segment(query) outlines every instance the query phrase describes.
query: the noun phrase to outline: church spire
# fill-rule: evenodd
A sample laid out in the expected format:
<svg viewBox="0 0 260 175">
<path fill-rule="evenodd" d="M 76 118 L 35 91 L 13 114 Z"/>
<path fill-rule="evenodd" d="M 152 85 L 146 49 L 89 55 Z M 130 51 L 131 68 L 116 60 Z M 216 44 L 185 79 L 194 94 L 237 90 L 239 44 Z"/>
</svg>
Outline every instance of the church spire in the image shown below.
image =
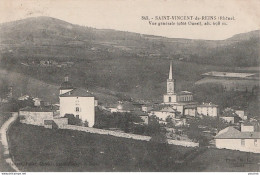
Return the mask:
<svg viewBox="0 0 260 175">
<path fill-rule="evenodd" d="M 171 81 L 172 78 L 172 60 L 170 63 L 169 78 Z"/>
</svg>

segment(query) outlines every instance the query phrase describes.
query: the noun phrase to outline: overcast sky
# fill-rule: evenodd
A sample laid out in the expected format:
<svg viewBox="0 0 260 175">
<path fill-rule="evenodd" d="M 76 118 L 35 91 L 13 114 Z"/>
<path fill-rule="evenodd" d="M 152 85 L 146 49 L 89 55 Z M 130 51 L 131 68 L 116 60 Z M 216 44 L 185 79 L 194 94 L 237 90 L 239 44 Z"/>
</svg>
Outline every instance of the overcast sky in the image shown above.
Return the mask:
<svg viewBox="0 0 260 175">
<path fill-rule="evenodd" d="M 102 29 L 111 29 L 163 36 L 174 38 L 206 39 L 215 40 L 228 38 L 235 34 L 256 30 L 260 28 L 260 0 L 0 0 L 0 23 L 38 16 L 48 16 L 64 20 L 71 23 Z M 150 26 L 147 21 L 142 21 L 140 16 L 147 16 L 152 17 L 161 15 L 172 16 L 192 16 L 234 16 L 236 21 L 229 21 L 227 26 Z"/>
</svg>

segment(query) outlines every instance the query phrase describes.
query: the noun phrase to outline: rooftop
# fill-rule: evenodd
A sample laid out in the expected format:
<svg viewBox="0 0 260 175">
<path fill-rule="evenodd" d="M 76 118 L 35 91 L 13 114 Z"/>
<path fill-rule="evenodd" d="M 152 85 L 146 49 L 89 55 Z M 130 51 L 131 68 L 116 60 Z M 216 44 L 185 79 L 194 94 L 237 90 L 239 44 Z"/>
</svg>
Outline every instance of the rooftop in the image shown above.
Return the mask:
<svg viewBox="0 0 260 175">
<path fill-rule="evenodd" d="M 82 89 L 73 89 L 73 90 L 60 95 L 60 97 L 94 97 L 94 95 L 86 90 Z"/>
<path fill-rule="evenodd" d="M 241 132 L 233 127 L 231 126 L 228 127 L 220 131 L 215 137 L 217 139 L 244 139 L 248 138 L 255 139 L 259 139 L 260 137 L 260 132 Z"/>
<path fill-rule="evenodd" d="M 210 72 L 202 74 L 204 76 L 209 76 L 222 77 L 237 78 L 246 78 L 251 77 L 257 75 L 254 73 L 242 73 L 226 72 L 219 72 L 214 71 Z"/>
<path fill-rule="evenodd" d="M 20 111 L 24 111 L 37 112 L 52 112 L 54 111 L 49 108 L 43 107 L 31 107 L 27 106 L 27 107 L 20 109 Z"/>
<path fill-rule="evenodd" d="M 196 106 L 201 107 L 217 107 L 219 106 L 212 103 L 203 103 L 199 105 Z"/>
<path fill-rule="evenodd" d="M 192 92 L 186 91 L 181 91 L 176 93 L 179 95 L 188 95 L 192 94 Z"/>
</svg>

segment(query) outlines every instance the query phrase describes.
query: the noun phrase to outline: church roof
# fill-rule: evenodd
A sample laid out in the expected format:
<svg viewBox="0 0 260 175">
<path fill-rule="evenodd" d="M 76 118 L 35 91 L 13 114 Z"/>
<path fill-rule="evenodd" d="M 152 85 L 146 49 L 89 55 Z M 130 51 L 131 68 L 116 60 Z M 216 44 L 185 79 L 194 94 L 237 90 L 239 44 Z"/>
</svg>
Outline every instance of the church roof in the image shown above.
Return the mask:
<svg viewBox="0 0 260 175">
<path fill-rule="evenodd" d="M 192 92 L 186 91 L 181 91 L 176 93 L 178 94 L 176 95 L 188 95 L 192 94 Z"/>
<path fill-rule="evenodd" d="M 86 90 L 82 89 L 73 89 L 73 90 L 60 95 L 60 97 L 94 97 L 94 95 Z"/>
</svg>

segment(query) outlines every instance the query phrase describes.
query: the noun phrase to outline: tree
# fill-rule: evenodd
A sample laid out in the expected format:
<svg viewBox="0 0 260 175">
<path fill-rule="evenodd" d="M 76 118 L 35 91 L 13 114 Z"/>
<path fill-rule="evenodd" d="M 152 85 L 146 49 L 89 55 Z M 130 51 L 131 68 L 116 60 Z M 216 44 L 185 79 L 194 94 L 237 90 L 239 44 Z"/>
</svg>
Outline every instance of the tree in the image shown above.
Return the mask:
<svg viewBox="0 0 260 175">
<path fill-rule="evenodd" d="M 82 126 L 83 122 L 82 124 L 82 120 L 77 117 L 76 117 L 72 114 L 65 114 L 64 118 L 68 118 L 68 124 L 71 125 L 77 125 Z"/>
<path fill-rule="evenodd" d="M 8 82 L 6 80 L 2 80 L 1 84 L 0 85 L 0 98 L 6 98 L 7 96 L 9 91 L 8 86 Z"/>
<path fill-rule="evenodd" d="M 229 125 L 222 120 L 218 118 L 210 117 L 206 116 L 202 116 L 202 118 L 196 117 L 193 118 L 189 120 L 189 126 L 187 129 L 187 136 L 192 140 L 198 142 L 202 145 L 204 145 L 204 146 L 209 144 L 210 138 L 211 140 L 213 136 L 213 132 L 212 130 L 216 130 L 218 131 L 228 126 Z M 203 133 L 203 127 L 207 130 L 208 130 L 212 131 L 211 137 L 205 135 L 205 133 Z"/>
</svg>

